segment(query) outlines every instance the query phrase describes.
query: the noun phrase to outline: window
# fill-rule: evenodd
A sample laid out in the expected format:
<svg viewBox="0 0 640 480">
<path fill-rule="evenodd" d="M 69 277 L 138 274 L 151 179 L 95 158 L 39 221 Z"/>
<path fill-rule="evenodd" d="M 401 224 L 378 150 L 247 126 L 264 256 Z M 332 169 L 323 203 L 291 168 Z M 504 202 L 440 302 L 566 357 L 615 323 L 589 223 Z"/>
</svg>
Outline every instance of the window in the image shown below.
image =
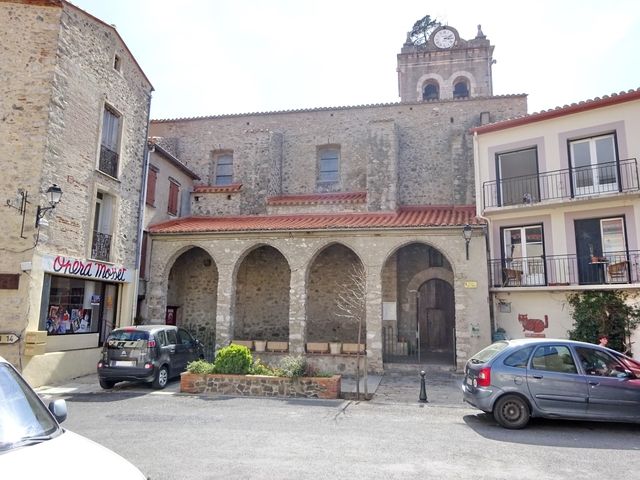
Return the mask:
<svg viewBox="0 0 640 480">
<path fill-rule="evenodd" d="M 233 153 L 224 153 L 226 154 L 221 154 L 216 157 L 215 172 L 215 185 L 230 185 L 233 181 Z"/>
<path fill-rule="evenodd" d="M 527 347 L 519 350 L 510 355 L 504 360 L 504 365 L 517 368 L 526 368 L 527 366 L 528 360 L 531 354 L 533 347 Z"/>
<path fill-rule="evenodd" d="M 321 183 L 334 183 L 339 181 L 339 166 L 340 152 L 339 148 L 333 147 L 320 148 L 319 155 L 319 170 L 318 181 Z"/>
<path fill-rule="evenodd" d="M 121 70 L 121 61 L 120 57 L 116 54 L 114 57 L 114 62 L 113 67 L 116 71 L 120 72 Z"/>
<path fill-rule="evenodd" d="M 423 90 L 423 100 L 428 101 L 439 100 L 439 86 L 435 83 L 428 83 Z"/>
<path fill-rule="evenodd" d="M 559 345 L 553 346 L 542 346 L 537 348 L 532 359 L 532 367 L 537 370 L 541 370 L 562 373 L 577 373 L 576 366 L 568 347 Z"/>
<path fill-rule="evenodd" d="M 150 165 L 148 172 L 147 181 L 146 204 L 150 206 L 155 206 L 155 194 L 157 179 L 157 174 L 158 170 L 155 166 Z"/>
<path fill-rule="evenodd" d="M 575 196 L 609 192 L 615 192 L 619 190 L 618 179 L 618 166 L 614 134 L 608 134 L 569 142 Z"/>
<path fill-rule="evenodd" d="M 178 343 L 176 330 L 172 329 L 168 329 L 170 330 L 166 330 L 168 343 L 170 345 L 177 345 Z"/>
<path fill-rule="evenodd" d="M 190 333 L 183 329 L 179 328 L 178 331 L 178 337 L 179 343 L 185 346 L 192 346 L 194 343 L 193 337 L 190 334 Z"/>
<path fill-rule="evenodd" d="M 540 201 L 540 196 L 538 178 L 537 147 L 522 150 L 500 153 L 496 155 L 497 169 L 499 204 L 500 206 L 511 205 L 526 204 Z"/>
<path fill-rule="evenodd" d="M 504 285 L 517 286 L 545 285 L 544 239 L 542 225 L 533 225 L 531 226 L 523 226 L 503 228 L 504 268 Z"/>
<path fill-rule="evenodd" d="M 118 172 L 119 150 L 121 119 L 119 114 L 106 104 L 104 109 L 100 152 L 99 163 L 99 170 L 117 179 Z"/>
<path fill-rule="evenodd" d="M 167 212 L 172 215 L 177 215 L 178 213 L 179 184 L 174 179 L 169 179 L 169 194 Z"/>
<path fill-rule="evenodd" d="M 599 350 L 586 347 L 577 347 L 576 351 L 584 370 L 587 375 L 614 377 L 627 377 L 625 365 L 623 365 L 607 353 Z"/>
<path fill-rule="evenodd" d="M 65 335 L 79 333 L 98 333 L 100 324 L 99 319 L 100 303 L 104 296 L 104 283 L 69 277 L 50 276 L 51 280 L 48 297 L 48 309 L 46 315 L 44 327 L 49 335 Z"/>
<path fill-rule="evenodd" d="M 456 98 L 467 98 L 469 95 L 469 89 L 468 84 L 466 80 L 458 80 L 454 85 L 453 96 L 454 100 Z"/>
<path fill-rule="evenodd" d="M 627 251 L 625 227 L 625 217 L 619 217 L 575 220 L 576 248 L 579 280 L 581 284 L 626 283 L 629 279 L 629 265 Z"/>
<path fill-rule="evenodd" d="M 112 220 L 113 216 L 114 200 L 112 196 L 102 192 L 98 192 L 96 198 L 94 213 L 94 217 L 93 234 L 91 250 L 91 258 L 103 261 L 109 261 L 110 257 L 110 251 L 112 236 Z"/>
</svg>

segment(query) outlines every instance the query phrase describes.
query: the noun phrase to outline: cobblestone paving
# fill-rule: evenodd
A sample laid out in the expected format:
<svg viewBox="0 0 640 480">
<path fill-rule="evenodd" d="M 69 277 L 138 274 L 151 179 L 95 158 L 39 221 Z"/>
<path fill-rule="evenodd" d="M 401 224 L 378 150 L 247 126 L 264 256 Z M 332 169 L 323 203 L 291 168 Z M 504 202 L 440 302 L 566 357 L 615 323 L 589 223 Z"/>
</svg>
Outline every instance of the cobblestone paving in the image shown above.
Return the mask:
<svg viewBox="0 0 640 480">
<path fill-rule="evenodd" d="M 419 403 L 420 391 L 420 374 L 392 373 L 387 372 L 382 378 L 378 387 L 371 401 L 375 403 Z M 463 376 L 459 373 L 442 371 L 428 371 L 425 380 L 426 393 L 428 404 L 463 406 L 461 384 Z"/>
</svg>

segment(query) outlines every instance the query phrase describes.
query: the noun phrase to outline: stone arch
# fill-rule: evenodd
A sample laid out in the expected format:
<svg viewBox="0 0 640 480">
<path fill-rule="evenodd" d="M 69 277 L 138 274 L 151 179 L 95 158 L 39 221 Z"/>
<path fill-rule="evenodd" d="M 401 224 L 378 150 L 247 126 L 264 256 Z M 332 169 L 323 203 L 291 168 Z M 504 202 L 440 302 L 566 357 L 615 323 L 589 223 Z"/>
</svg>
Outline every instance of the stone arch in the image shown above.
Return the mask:
<svg viewBox="0 0 640 480">
<path fill-rule="evenodd" d="M 423 101 L 423 93 L 425 88 L 427 84 L 431 83 L 437 85 L 439 93 L 439 98 L 443 98 L 442 86 L 446 84 L 443 77 L 441 75 L 434 73 L 428 73 L 421 76 L 418 80 L 416 86 L 416 100 L 420 102 Z"/>
<path fill-rule="evenodd" d="M 452 95 L 453 98 L 471 98 L 476 95 L 477 87 L 475 78 L 470 72 L 464 71 L 459 71 L 452 74 L 449 78 Z M 461 92 L 456 93 L 456 85 L 462 84 L 463 82 L 466 87 L 466 96 L 460 96 Z"/>
<path fill-rule="evenodd" d="M 247 340 L 289 341 L 289 308 L 291 272 L 290 264 L 282 252 L 275 247 L 265 244 L 256 244 L 244 251 L 236 263 L 234 274 L 234 311 L 233 338 Z"/>
<path fill-rule="evenodd" d="M 336 341 L 346 343 L 358 343 L 358 323 L 360 323 L 360 342 L 365 344 L 366 334 L 366 293 L 358 288 L 354 275 L 361 275 L 366 282 L 366 269 L 360 257 L 355 250 L 340 242 L 330 242 L 315 252 L 309 262 L 307 270 L 307 342 L 325 342 Z M 338 306 L 340 294 L 347 296 L 361 305 L 350 309 L 351 313 L 346 315 Z"/>
<path fill-rule="evenodd" d="M 213 349 L 215 344 L 217 298 L 218 282 L 218 268 L 209 252 L 199 246 L 189 245 L 178 250 L 171 256 L 172 262 L 167 263 L 166 270 L 166 306 L 167 312 L 174 311 L 176 324 L 190 330 L 209 349 Z"/>
</svg>

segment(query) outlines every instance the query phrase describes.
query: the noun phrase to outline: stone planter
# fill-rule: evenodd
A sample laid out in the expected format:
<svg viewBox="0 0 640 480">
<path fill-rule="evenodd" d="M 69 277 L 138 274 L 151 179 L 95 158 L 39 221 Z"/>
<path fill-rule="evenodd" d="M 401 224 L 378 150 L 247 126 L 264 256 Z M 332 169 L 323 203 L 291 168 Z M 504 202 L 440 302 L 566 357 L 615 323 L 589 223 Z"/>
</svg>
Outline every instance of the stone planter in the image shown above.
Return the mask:
<svg viewBox="0 0 640 480">
<path fill-rule="evenodd" d="M 306 351 L 309 353 L 328 353 L 329 351 L 329 346 L 328 342 L 308 342 L 306 345 Z"/>
<path fill-rule="evenodd" d="M 332 355 L 336 355 L 341 354 L 341 350 L 342 344 L 338 342 L 329 342 L 330 352 Z"/>
<path fill-rule="evenodd" d="M 272 352 L 287 352 L 288 350 L 288 346 L 289 346 L 288 342 L 280 341 L 268 341 L 266 347 L 267 351 Z"/>
<path fill-rule="evenodd" d="M 265 341 L 260 340 L 256 340 L 252 343 L 254 343 L 256 353 L 257 352 L 265 352 L 266 350 L 266 346 L 267 342 Z"/>
<path fill-rule="evenodd" d="M 365 353 L 365 345 L 361 343 L 360 344 L 354 343 L 343 343 L 342 346 L 342 353 L 349 354 Z"/>
<path fill-rule="evenodd" d="M 181 393 L 242 396 L 289 397 L 306 398 L 336 399 L 340 397 L 341 387 L 341 375 L 335 375 L 331 377 L 300 377 L 294 378 L 251 375 L 199 374 L 185 372 L 181 374 L 180 389 Z"/>
</svg>

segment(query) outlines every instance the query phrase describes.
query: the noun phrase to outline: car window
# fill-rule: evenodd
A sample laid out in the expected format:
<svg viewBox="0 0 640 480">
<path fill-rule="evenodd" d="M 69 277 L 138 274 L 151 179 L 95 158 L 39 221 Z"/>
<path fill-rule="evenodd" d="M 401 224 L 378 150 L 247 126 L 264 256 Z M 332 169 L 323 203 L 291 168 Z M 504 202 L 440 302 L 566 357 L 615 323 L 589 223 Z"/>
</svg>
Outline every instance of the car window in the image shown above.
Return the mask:
<svg viewBox="0 0 640 480">
<path fill-rule="evenodd" d="M 506 366 L 521 368 L 526 368 L 530 356 L 533 349 L 533 347 L 525 347 L 511 354 L 503 361 Z"/>
<path fill-rule="evenodd" d="M 161 330 L 155 333 L 158 344 L 162 347 L 167 346 L 168 344 L 166 333 L 165 331 Z"/>
<path fill-rule="evenodd" d="M 622 377 L 626 376 L 625 372 L 626 368 L 611 355 L 606 352 L 600 350 L 587 347 L 577 347 L 576 351 L 584 370 L 587 375 L 614 377 Z"/>
<path fill-rule="evenodd" d="M 177 340 L 176 330 L 172 329 L 166 331 L 168 344 L 171 345 L 175 345 L 178 343 Z"/>
<path fill-rule="evenodd" d="M 178 331 L 178 338 L 181 344 L 184 345 L 188 345 L 188 346 L 193 344 L 193 339 L 190 334 L 186 330 L 179 328 Z"/>
<path fill-rule="evenodd" d="M 508 346 L 508 342 L 495 342 L 474 355 L 473 356 L 470 361 L 473 363 L 485 363 L 494 357 Z"/>
<path fill-rule="evenodd" d="M 564 373 L 577 373 L 577 369 L 569 348 L 561 345 L 545 345 L 537 348 L 532 359 L 532 369 Z"/>
<path fill-rule="evenodd" d="M 122 330 L 115 330 L 110 333 L 107 340 L 124 341 L 149 340 L 149 332 L 141 330 L 131 329 L 124 329 Z"/>
</svg>

